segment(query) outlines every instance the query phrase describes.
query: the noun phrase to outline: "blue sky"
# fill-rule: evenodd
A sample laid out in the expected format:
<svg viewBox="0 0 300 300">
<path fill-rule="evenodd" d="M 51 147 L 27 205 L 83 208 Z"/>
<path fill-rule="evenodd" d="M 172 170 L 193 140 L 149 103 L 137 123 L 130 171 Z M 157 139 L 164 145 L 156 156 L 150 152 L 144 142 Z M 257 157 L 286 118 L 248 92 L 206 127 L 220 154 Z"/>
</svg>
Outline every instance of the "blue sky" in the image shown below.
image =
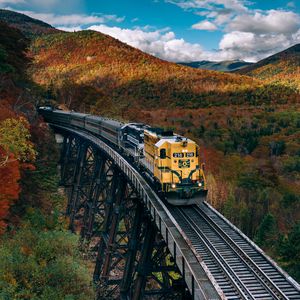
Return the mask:
<svg viewBox="0 0 300 300">
<path fill-rule="evenodd" d="M 251 61 L 256 61 L 300 42 L 300 1 L 276 0 L 251 0 L 112 0 L 0 0 L 0 7 L 15 10 L 45 21 L 58 28 L 69 31 L 88 29 L 96 30 L 110 35 L 133 46 L 158 57 L 171 61 L 223 60 L 236 59 Z"/>
</svg>

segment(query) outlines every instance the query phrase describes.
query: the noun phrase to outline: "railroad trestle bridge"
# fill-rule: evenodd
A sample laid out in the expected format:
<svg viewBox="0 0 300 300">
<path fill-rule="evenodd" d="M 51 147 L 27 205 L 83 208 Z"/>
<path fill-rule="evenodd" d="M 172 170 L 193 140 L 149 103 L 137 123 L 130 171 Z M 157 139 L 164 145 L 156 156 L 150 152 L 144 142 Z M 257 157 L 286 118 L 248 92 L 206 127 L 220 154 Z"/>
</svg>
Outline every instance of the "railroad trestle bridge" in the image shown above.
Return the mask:
<svg viewBox="0 0 300 300">
<path fill-rule="evenodd" d="M 299 285 L 284 272 L 255 245 L 218 213 L 205 203 L 200 207 L 183 208 L 166 206 L 151 188 L 139 172 L 119 153 L 98 137 L 88 132 L 71 127 L 62 126 L 57 124 L 50 124 L 54 131 L 62 136 L 60 164 L 61 176 L 61 185 L 65 187 L 68 197 L 68 203 L 66 213 L 70 220 L 70 229 L 75 232 L 80 232 L 80 246 L 87 257 L 95 263 L 93 280 L 97 286 L 97 299 L 103 299 L 211 299 L 300 299 Z"/>
</svg>

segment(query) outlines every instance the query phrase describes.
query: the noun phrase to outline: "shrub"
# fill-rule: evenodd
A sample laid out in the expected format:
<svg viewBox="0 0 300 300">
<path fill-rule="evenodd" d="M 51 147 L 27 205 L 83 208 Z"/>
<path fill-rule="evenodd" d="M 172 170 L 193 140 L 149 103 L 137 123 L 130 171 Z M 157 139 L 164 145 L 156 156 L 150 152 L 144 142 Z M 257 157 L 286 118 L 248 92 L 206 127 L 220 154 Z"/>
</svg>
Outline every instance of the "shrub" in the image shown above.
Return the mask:
<svg viewBox="0 0 300 300">
<path fill-rule="evenodd" d="M 0 299 L 76 299 L 81 300 L 93 298 L 93 289 L 90 282 L 91 277 L 85 263 L 80 259 L 77 247 L 77 237 L 66 231 L 42 231 L 31 228 L 23 228 L 18 231 L 16 235 L 11 238 L 4 237 L 1 242 L 0 251 Z"/>
</svg>

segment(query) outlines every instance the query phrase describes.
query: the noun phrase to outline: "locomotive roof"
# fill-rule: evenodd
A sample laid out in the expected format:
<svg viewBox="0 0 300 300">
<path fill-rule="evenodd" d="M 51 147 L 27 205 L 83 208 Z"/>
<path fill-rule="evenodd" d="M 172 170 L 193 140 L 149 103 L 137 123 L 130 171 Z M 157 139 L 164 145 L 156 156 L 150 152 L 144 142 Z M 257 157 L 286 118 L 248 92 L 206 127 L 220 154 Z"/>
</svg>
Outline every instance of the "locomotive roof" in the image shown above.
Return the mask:
<svg viewBox="0 0 300 300">
<path fill-rule="evenodd" d="M 176 138 L 181 136 L 174 135 L 174 138 L 163 138 L 158 141 L 155 145 L 155 146 L 159 148 L 160 147 L 165 143 L 167 142 L 171 144 L 179 144 L 185 142 L 185 141 L 190 144 L 195 144 L 195 142 L 194 141 L 187 138 L 185 138 L 181 137 L 181 140 L 179 140 Z"/>
<path fill-rule="evenodd" d="M 127 123 L 129 124 L 124 124 L 123 128 L 130 127 L 128 128 L 132 128 L 136 130 L 141 131 L 147 128 L 148 125 L 147 125 L 143 123 Z"/>
<path fill-rule="evenodd" d="M 163 128 L 155 127 L 148 127 L 146 130 L 150 133 L 154 134 L 158 136 L 163 136 L 168 137 L 166 136 L 170 137 L 174 136 L 174 135 L 173 131 L 167 130 L 169 131 L 164 130 Z"/>
</svg>

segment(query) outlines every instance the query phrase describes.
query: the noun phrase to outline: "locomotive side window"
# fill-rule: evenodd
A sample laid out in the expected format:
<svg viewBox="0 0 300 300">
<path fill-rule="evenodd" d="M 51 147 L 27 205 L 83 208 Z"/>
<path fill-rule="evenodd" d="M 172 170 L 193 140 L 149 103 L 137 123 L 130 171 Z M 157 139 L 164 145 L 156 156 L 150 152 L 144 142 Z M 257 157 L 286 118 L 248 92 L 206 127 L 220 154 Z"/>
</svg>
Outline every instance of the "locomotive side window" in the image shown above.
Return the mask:
<svg viewBox="0 0 300 300">
<path fill-rule="evenodd" d="M 166 149 L 161 149 L 160 152 L 160 157 L 161 159 L 165 159 L 166 157 Z"/>
</svg>

